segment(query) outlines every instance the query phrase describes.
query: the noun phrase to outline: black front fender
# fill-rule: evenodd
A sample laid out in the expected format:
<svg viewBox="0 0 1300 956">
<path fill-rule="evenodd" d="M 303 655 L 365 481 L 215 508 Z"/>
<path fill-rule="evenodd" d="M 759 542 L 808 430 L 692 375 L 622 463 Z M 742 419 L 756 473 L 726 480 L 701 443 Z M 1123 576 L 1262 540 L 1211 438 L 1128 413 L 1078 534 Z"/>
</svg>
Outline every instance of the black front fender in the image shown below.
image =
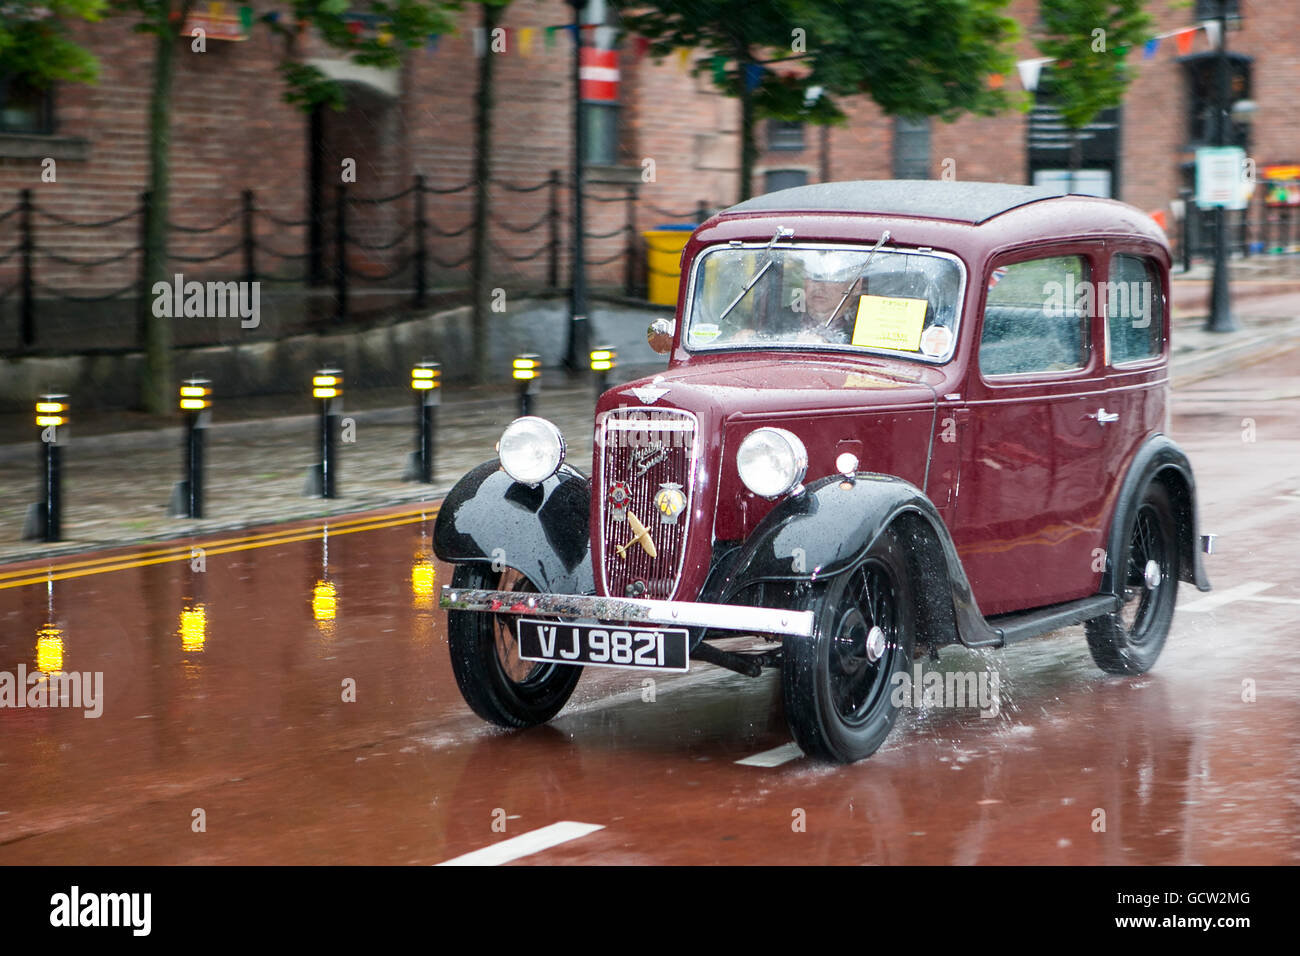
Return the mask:
<svg viewBox="0 0 1300 956">
<path fill-rule="evenodd" d="M 973 646 L 1000 642 L 1000 635 L 987 624 L 978 608 L 951 536 L 932 502 L 915 485 L 890 475 L 860 474 L 850 483 L 835 475 L 809 484 L 802 494 L 782 500 L 743 543 L 723 579 L 714 586 L 723 603 L 730 602 L 753 585 L 772 582 L 794 584 L 820 582 L 857 567 L 884 529 L 892 527 L 904 541 L 918 594 L 917 611 L 923 639 L 939 646 L 960 641 Z"/>
<path fill-rule="evenodd" d="M 585 475 L 568 465 L 534 488 L 512 480 L 493 459 L 472 469 L 450 490 L 438 514 L 433 531 L 433 549 L 438 558 L 448 563 L 493 562 L 519 570 L 543 593 L 591 594 L 595 592 L 590 550 L 589 526 L 591 483 Z"/>
</svg>

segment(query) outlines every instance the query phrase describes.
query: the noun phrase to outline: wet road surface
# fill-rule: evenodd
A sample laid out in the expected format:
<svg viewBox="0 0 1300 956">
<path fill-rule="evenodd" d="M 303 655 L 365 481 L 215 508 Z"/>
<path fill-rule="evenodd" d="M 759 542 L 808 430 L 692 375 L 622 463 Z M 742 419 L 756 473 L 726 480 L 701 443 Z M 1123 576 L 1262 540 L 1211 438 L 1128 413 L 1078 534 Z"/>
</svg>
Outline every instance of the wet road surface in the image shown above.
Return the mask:
<svg viewBox="0 0 1300 956">
<path fill-rule="evenodd" d="M 71 708 L 0 707 L 0 864 L 441 863 L 495 847 L 496 857 L 469 862 L 590 863 L 1300 863 L 1300 640 L 1300 574 L 1294 556 L 1300 536 L 1300 351 L 1176 392 L 1174 432 L 1197 468 L 1203 529 L 1222 535 L 1207 567 L 1216 589 L 1206 596 L 1183 584 L 1170 640 L 1153 672 L 1138 678 L 1107 678 L 1091 663 L 1081 627 L 997 652 L 943 651 L 942 671 L 998 670 L 1002 712 L 984 719 L 976 709 L 908 708 L 881 752 L 854 766 L 818 764 L 793 752 L 781 712 L 778 674 L 751 679 L 698 663 L 680 678 L 588 668 L 571 703 L 551 725 L 518 734 L 494 730 L 469 712 L 454 685 L 435 593 L 451 571 L 428 556 L 434 512 L 407 507 L 320 523 L 283 526 L 222 538 L 0 568 L 0 669 L 103 672 L 102 715 L 92 719 Z"/>
</svg>

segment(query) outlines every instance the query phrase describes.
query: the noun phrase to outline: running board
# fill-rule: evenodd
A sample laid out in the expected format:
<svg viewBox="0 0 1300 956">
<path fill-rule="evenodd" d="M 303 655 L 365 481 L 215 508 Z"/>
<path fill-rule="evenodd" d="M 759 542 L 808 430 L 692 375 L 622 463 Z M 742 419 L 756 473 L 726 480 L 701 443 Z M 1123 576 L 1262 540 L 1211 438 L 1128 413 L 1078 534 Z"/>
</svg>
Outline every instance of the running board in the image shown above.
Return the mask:
<svg viewBox="0 0 1300 956">
<path fill-rule="evenodd" d="M 987 619 L 988 625 L 1000 635 L 1002 646 L 1042 635 L 1064 627 L 1081 623 L 1096 617 L 1115 612 L 1120 608 L 1120 600 L 1112 595 L 1096 595 L 1083 599 L 1039 608 L 1029 611 L 996 616 Z"/>
</svg>

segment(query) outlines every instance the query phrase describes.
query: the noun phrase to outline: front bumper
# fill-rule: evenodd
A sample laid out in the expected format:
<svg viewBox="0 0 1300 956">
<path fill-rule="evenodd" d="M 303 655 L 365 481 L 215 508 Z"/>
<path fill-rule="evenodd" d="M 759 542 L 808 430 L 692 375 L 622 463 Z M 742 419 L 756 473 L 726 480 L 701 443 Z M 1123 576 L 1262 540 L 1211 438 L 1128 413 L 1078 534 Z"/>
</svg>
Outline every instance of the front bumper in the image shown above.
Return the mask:
<svg viewBox="0 0 1300 956">
<path fill-rule="evenodd" d="M 450 610 L 529 615 L 535 614 L 556 615 L 569 619 L 610 622 L 615 621 L 670 626 L 715 628 L 749 633 L 776 634 L 803 637 L 811 636 L 814 624 L 813 612 L 763 608 L 749 606 L 623 598 L 609 598 L 589 595 L 538 594 L 496 590 L 460 589 L 444 585 L 439 606 Z"/>
</svg>

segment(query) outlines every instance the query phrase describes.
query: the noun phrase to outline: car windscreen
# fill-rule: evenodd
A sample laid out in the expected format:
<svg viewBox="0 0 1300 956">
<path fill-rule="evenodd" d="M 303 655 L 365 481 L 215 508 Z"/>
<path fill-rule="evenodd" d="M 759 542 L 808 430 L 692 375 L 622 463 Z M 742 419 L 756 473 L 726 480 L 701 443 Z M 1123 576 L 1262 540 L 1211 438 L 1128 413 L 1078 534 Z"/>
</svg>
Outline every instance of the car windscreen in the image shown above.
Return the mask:
<svg viewBox="0 0 1300 956">
<path fill-rule="evenodd" d="M 724 246 L 704 251 L 695 261 L 684 341 L 689 350 L 752 348 L 854 348 L 937 361 L 949 359 L 954 346 L 962 287 L 962 268 L 955 258 L 943 253 L 902 251 L 853 246 L 756 244 L 752 246 Z"/>
</svg>

